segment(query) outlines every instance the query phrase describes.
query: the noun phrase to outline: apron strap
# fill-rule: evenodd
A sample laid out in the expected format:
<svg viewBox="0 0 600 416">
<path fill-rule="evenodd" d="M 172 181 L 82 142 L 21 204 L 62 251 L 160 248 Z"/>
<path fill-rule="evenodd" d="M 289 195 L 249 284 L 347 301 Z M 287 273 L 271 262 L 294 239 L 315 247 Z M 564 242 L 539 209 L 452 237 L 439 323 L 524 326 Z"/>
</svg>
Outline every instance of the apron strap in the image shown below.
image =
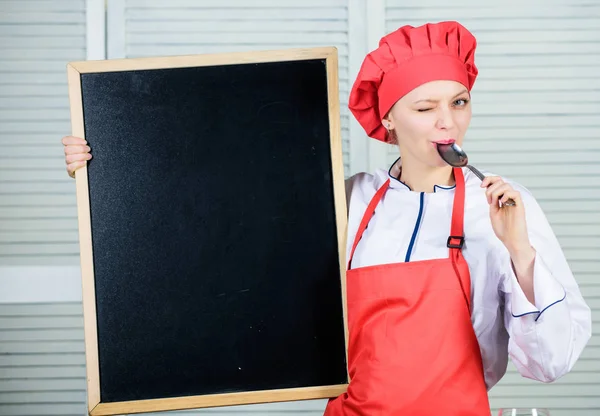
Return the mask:
<svg viewBox="0 0 600 416">
<path fill-rule="evenodd" d="M 456 184 L 452 215 L 451 227 L 451 231 L 447 241 L 447 247 L 450 248 L 450 251 L 463 249 L 464 241 L 464 232 L 463 228 L 464 216 L 464 211 L 465 189 L 464 176 L 461 168 L 454 168 L 453 170 Z"/>
<path fill-rule="evenodd" d="M 449 250 L 449 255 L 463 294 L 467 308 L 471 313 L 471 284 L 469 271 L 462 255 L 461 250 L 464 244 L 464 228 L 463 230 L 464 220 L 465 190 L 464 176 L 461 168 L 453 168 L 456 185 L 453 207 L 451 227 L 451 232 L 447 242 Z"/>
<path fill-rule="evenodd" d="M 347 269 L 349 270 L 354 254 L 359 242 L 361 239 L 374 213 L 377 206 L 383 197 L 388 188 L 390 183 L 390 179 L 388 179 L 378 190 L 374 196 L 371 200 L 364 214 L 358 230 L 354 240 L 353 246 L 349 257 Z"/>
</svg>

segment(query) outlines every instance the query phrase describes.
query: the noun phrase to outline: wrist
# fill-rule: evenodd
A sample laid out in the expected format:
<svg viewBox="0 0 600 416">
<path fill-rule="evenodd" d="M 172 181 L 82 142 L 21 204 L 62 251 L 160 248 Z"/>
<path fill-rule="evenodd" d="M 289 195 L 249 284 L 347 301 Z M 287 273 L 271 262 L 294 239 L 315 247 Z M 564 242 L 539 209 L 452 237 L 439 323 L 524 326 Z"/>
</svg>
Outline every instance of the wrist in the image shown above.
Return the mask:
<svg viewBox="0 0 600 416">
<path fill-rule="evenodd" d="M 510 254 L 511 258 L 516 257 L 523 257 L 531 254 L 534 250 L 528 238 L 523 241 L 515 242 L 503 241 L 504 245 Z"/>
<path fill-rule="evenodd" d="M 529 244 L 527 245 L 518 246 L 512 247 L 507 247 L 511 260 L 516 268 L 519 269 L 526 267 L 534 261 L 536 254 L 535 249 Z"/>
</svg>

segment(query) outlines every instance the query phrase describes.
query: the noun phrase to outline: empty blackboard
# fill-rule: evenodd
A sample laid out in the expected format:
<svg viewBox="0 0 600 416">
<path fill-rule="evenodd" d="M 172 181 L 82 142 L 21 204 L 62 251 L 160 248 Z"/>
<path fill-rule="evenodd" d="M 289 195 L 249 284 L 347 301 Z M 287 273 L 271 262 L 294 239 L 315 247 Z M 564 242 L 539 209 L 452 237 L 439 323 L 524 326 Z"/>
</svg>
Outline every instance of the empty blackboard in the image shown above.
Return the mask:
<svg viewBox="0 0 600 416">
<path fill-rule="evenodd" d="M 89 412 L 92 416 L 334 397 L 347 388 L 345 296 L 345 240 L 346 212 L 340 130 L 336 48 L 309 49 L 211 55 L 72 62 L 68 67 L 73 136 L 86 137 L 94 157 L 76 176 L 85 324 Z"/>
</svg>

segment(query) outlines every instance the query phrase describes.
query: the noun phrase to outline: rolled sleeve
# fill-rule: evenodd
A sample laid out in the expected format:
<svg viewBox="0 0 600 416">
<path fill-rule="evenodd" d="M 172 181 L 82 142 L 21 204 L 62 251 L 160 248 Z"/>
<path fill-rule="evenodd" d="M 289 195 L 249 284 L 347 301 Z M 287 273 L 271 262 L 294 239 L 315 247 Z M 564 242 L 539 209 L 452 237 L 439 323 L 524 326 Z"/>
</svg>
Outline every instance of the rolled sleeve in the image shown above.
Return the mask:
<svg viewBox="0 0 600 416">
<path fill-rule="evenodd" d="M 534 263 L 534 291 L 535 305 L 530 302 L 524 293 L 512 268 L 509 268 L 508 278 L 510 283 L 510 294 L 511 314 L 514 318 L 528 316 L 537 321 L 546 310 L 557 305 L 566 299 L 566 291 L 562 285 L 552 274 L 540 254 L 536 251 Z"/>
</svg>

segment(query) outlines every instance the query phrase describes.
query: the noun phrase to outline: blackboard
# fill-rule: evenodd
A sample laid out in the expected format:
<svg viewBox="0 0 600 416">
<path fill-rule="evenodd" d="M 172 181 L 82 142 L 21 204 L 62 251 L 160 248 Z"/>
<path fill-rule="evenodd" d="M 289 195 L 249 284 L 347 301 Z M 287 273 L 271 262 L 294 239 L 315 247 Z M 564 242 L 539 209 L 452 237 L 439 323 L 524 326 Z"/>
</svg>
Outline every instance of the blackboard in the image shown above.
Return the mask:
<svg viewBox="0 0 600 416">
<path fill-rule="evenodd" d="M 336 48 L 317 48 L 297 50 L 76 62 L 68 64 L 69 86 L 73 135 L 87 138 L 94 158 L 76 176 L 85 324 L 89 412 L 92 416 L 334 397 L 347 388 L 345 289 L 345 242 L 346 212 L 340 130 Z"/>
</svg>

